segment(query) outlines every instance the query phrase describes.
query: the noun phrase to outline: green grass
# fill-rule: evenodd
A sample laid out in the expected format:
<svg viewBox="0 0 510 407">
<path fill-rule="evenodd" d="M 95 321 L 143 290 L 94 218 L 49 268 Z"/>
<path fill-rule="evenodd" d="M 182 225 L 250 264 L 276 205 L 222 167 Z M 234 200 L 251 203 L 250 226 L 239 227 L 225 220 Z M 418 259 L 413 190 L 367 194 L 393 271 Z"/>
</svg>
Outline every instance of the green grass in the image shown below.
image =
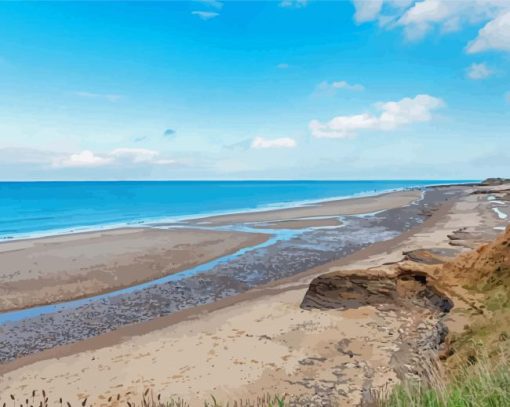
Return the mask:
<svg viewBox="0 0 510 407">
<path fill-rule="evenodd" d="M 419 383 L 407 383 L 396 386 L 389 394 L 376 396 L 376 404 L 380 407 L 510 407 L 510 365 L 504 357 L 496 364 L 484 355 L 481 359 L 473 358 L 470 364 L 466 364 L 457 376 L 445 385 L 440 379 L 435 379 L 433 384 L 427 386 Z"/>
</svg>

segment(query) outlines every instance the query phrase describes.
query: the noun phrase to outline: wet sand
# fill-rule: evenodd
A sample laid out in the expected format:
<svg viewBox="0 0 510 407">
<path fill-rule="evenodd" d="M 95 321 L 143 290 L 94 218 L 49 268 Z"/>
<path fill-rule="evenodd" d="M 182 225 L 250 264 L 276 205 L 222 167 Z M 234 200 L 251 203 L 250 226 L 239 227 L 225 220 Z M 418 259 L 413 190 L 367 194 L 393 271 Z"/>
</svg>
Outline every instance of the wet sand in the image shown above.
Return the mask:
<svg viewBox="0 0 510 407">
<path fill-rule="evenodd" d="M 300 229 L 312 227 L 336 227 L 342 224 L 338 217 L 329 217 L 325 218 L 304 218 L 279 221 L 262 223 L 258 223 L 253 227 L 262 229 L 266 228 L 273 229 Z"/>
<path fill-rule="evenodd" d="M 261 234 L 219 231 L 181 229 L 167 230 L 127 228 L 107 231 L 74 234 L 1 243 L 0 246 L 0 311 L 23 308 L 87 297 L 148 281 L 186 269 L 236 251 L 244 247 L 259 244 L 267 239 L 268 235 Z"/>
<path fill-rule="evenodd" d="M 245 223 L 274 222 L 316 217 L 328 217 L 346 215 L 351 215 L 371 213 L 408 205 L 421 197 L 421 191 L 417 189 L 403 191 L 391 192 L 373 196 L 327 201 L 320 203 L 305 205 L 292 208 L 224 215 L 201 218 L 190 220 L 189 223 L 196 224 L 205 224 L 211 226 Z"/>
</svg>

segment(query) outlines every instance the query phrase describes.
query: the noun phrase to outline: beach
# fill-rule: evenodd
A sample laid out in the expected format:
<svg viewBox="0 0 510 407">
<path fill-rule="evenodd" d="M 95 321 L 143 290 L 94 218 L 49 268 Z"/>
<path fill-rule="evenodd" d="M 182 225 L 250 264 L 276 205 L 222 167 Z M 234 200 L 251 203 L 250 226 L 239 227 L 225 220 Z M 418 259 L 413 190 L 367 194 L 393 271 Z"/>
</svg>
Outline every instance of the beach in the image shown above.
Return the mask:
<svg viewBox="0 0 510 407">
<path fill-rule="evenodd" d="M 64 280 L 42 290 L 46 296 L 26 295 L 25 304 L 58 301 L 76 297 L 80 280 L 88 280 L 95 265 L 106 264 L 110 276 L 88 292 L 88 296 L 169 274 L 249 246 L 263 245 L 197 274 L 104 299 L 54 313 L 2 323 L 1 330 L 0 394 L 25 394 L 38 388 L 74 403 L 87 398 L 95 404 L 108 405 L 107 399 L 119 395 L 120 403 L 137 399 L 147 388 L 164 397 L 182 397 L 197 407 L 212 394 L 219 400 L 255 399 L 255 395 L 288 394 L 298 398 L 302 406 L 359 405 L 372 390 L 401 380 L 402 368 L 411 375 L 421 357 L 420 349 L 436 342 L 441 335 L 437 323 L 445 311 L 425 302 L 408 299 L 380 303 L 361 300 L 341 307 L 325 305 L 312 288 L 317 276 L 342 273 L 353 282 L 355 270 L 363 270 L 362 275 L 374 275 L 374 281 L 395 278 L 390 265 L 401 261 L 406 254 L 425 247 L 449 258 L 496 237 L 509 222 L 502 215 L 510 214 L 510 203 L 496 187 L 446 186 L 334 201 L 287 209 L 201 218 L 179 223 L 179 229 L 132 229 L 13 242 L 0 246 L 0 258 L 6 255 L 33 258 L 41 244 L 49 245 L 59 258 L 77 259 Z M 57 269 L 49 260 L 30 280 L 28 270 L 20 275 L 2 274 L 3 284 L 20 281 L 18 298 L 38 281 L 50 281 Z M 192 229 L 198 227 L 227 227 L 236 231 Z M 447 317 L 453 321 L 449 329 L 462 325 L 460 317 Z M 176 261 L 173 250 L 181 244 L 186 246 Z M 147 264 L 154 265 L 151 272 L 133 273 Z M 139 258 L 141 252 L 150 252 L 144 262 Z M 414 291 L 411 283 L 403 282 L 409 293 Z M 11 257 L 12 264 L 21 264 L 19 259 Z M 172 258 L 171 268 L 164 259 Z"/>
<path fill-rule="evenodd" d="M 401 191 L 379 194 L 376 199 L 372 196 L 329 201 L 299 206 L 292 208 L 261 211 L 255 211 L 247 213 L 231 214 L 201 218 L 192 221 L 192 223 L 213 226 L 223 225 L 235 223 L 265 223 L 291 221 L 301 220 L 309 218 L 327 218 L 344 215 L 367 214 L 407 205 L 419 198 L 421 193 L 418 189 Z"/>
<path fill-rule="evenodd" d="M 133 228 L 125 228 L 99 232 L 90 232 L 8 242 L 0 244 L 0 257 L 4 270 L 0 276 L 0 311 L 16 309 L 92 296 L 148 281 L 183 270 L 236 251 L 244 247 L 256 245 L 266 240 L 269 236 L 262 234 L 250 234 L 239 232 L 215 231 L 206 230 L 200 231 L 186 229 L 168 230 Z"/>
<path fill-rule="evenodd" d="M 339 216 L 374 212 L 406 205 L 419 198 L 420 191 L 404 191 L 379 196 L 319 203 L 305 207 L 230 215 L 180 222 L 179 228 L 170 229 L 177 224 L 158 224 L 152 228 L 123 228 L 94 232 L 88 232 L 13 241 L 0 244 L 0 259 L 4 268 L 0 278 L 0 312 L 92 296 L 131 286 L 190 268 L 237 251 L 244 247 L 254 246 L 268 239 L 269 235 L 262 233 L 249 233 L 219 230 L 192 229 L 185 227 L 205 223 L 209 226 L 220 226 L 236 224 L 247 224 L 260 229 L 298 229 L 327 226 L 340 226 Z"/>
</svg>

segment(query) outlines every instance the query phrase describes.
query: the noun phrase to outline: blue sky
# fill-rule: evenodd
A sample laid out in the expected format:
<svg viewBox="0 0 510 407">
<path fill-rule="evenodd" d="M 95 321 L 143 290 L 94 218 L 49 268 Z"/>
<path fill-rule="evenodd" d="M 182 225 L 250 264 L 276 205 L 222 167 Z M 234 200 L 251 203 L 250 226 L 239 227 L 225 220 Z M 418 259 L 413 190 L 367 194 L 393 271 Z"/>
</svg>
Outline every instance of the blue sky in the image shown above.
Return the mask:
<svg viewBox="0 0 510 407">
<path fill-rule="evenodd" d="M 491 176 L 510 176 L 510 2 L 506 0 L 412 0 L 240 2 L 211 0 L 188 2 L 25 2 L 2 2 L 0 8 L 0 180 L 128 179 L 376 179 L 389 178 L 476 179 Z"/>
</svg>

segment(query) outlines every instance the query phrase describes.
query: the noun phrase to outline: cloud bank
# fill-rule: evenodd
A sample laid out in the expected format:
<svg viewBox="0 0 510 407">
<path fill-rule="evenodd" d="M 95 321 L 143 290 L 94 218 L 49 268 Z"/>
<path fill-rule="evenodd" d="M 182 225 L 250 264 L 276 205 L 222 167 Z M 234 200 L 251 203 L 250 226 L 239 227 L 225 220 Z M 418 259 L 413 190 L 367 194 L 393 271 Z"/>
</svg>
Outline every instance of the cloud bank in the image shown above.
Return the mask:
<svg viewBox="0 0 510 407">
<path fill-rule="evenodd" d="M 499 15 L 484 26 L 479 32 L 477 38 L 470 43 L 467 48 L 467 53 L 476 53 L 489 50 L 500 50 L 510 52 L 510 2 L 507 2 L 509 11 Z"/>
<path fill-rule="evenodd" d="M 338 116 L 325 123 L 313 119 L 309 124 L 309 128 L 313 137 L 319 138 L 347 138 L 355 136 L 359 130 L 371 130 L 384 131 L 393 130 L 399 127 L 413 123 L 426 122 L 431 120 L 433 111 L 444 106 L 444 102 L 440 99 L 429 95 L 418 95 L 413 98 L 404 98 L 398 101 L 394 101 L 378 103 L 374 106 L 381 112 L 378 116 L 370 113 L 363 113 L 355 115 L 343 116 Z"/>
<path fill-rule="evenodd" d="M 89 150 L 85 150 L 68 156 L 54 158 L 52 162 L 52 167 L 57 168 L 77 168 L 98 167 L 112 165 L 135 165 L 139 164 L 160 165 L 167 165 L 174 164 L 175 160 L 161 159 L 158 151 L 140 148 L 117 148 L 106 154 L 96 154 Z"/>
<path fill-rule="evenodd" d="M 510 0 L 468 0 L 458 1 L 450 0 L 352 0 L 355 7 L 354 19 L 359 24 L 376 20 L 380 26 L 390 29 L 401 27 L 404 31 L 407 40 L 419 40 L 434 30 L 444 33 L 457 31 L 466 26 L 477 24 L 485 24 L 478 33 L 477 37 L 470 42 L 466 49 L 468 53 L 475 53 L 490 50 L 510 51 Z"/>
</svg>

